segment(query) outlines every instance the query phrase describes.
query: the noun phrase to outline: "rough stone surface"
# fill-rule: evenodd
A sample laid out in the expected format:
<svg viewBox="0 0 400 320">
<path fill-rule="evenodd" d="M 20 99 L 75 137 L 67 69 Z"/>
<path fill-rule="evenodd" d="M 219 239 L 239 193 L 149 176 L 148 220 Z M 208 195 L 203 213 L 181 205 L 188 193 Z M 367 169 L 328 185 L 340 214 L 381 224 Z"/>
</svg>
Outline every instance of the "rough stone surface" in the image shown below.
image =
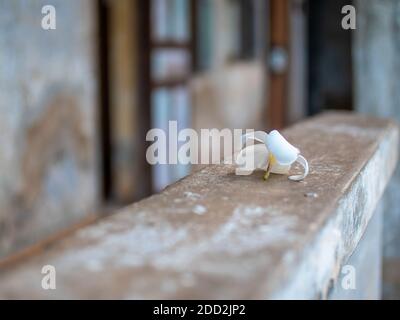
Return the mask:
<svg viewBox="0 0 400 320">
<path fill-rule="evenodd" d="M 22 0 L 10 1 L 0 0 L 0 194 L 0 258 L 50 235 L 79 221 L 93 210 L 97 199 L 97 191 L 96 124 L 96 73 L 95 44 L 96 34 L 93 2 L 76 0 L 72 1 L 55 0 L 50 2 L 56 8 L 56 30 L 42 30 L 41 23 L 44 14 L 40 11 L 49 1 L 33 0 Z"/>
<path fill-rule="evenodd" d="M 272 175 L 268 181 L 263 181 L 261 171 L 249 176 L 235 176 L 233 167 L 228 165 L 209 166 L 180 181 L 158 194 L 137 203 L 48 247 L 43 254 L 29 257 L 17 264 L 3 264 L 0 273 L 0 298 L 229 298 L 327 298 L 331 281 L 337 278 L 340 267 L 352 254 L 363 234 L 396 164 L 399 134 L 397 126 L 391 121 L 344 113 L 330 113 L 304 122 L 284 131 L 284 135 L 308 158 L 311 168 L 310 175 L 303 182 L 295 183 L 280 175 Z M 57 290 L 41 290 L 42 266 L 49 264 L 55 266 L 57 273 Z M 316 193 L 318 197 L 304 197 L 308 193 Z"/>
<path fill-rule="evenodd" d="M 348 260 L 343 263 L 340 270 L 338 279 L 332 279 L 332 289 L 328 290 L 328 298 L 334 300 L 377 300 L 382 298 L 382 224 L 383 216 L 382 207 L 382 202 L 379 202 L 378 206 L 373 215 L 361 239 L 356 248 Z"/>
<path fill-rule="evenodd" d="M 400 54 L 400 2 L 396 0 L 377 1 L 373 0 L 359 0 L 354 3 L 357 11 L 357 28 L 354 34 L 353 50 L 355 95 L 355 107 L 357 111 L 384 117 L 389 117 L 400 121 L 400 63 L 398 58 Z M 384 214 L 384 236 L 383 240 L 384 252 L 384 278 L 391 279 L 392 283 L 387 283 L 388 287 L 383 293 L 390 292 L 390 296 L 385 294 L 383 298 L 400 298 L 400 289 L 395 290 L 393 284 L 400 282 L 400 275 L 398 271 L 397 264 L 392 262 L 400 259 L 400 210 L 399 201 L 400 179 L 400 166 L 398 166 L 383 198 Z M 394 281 L 394 276 L 397 272 L 398 279 Z M 394 269 L 390 270 L 393 265 Z"/>
</svg>

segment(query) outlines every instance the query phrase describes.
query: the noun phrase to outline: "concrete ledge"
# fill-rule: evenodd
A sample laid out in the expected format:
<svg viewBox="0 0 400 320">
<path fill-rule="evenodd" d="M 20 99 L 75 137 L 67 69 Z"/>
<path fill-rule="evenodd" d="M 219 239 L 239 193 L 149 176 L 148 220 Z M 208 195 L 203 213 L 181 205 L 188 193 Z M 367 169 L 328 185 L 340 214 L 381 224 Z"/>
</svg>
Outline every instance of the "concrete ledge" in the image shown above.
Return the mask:
<svg viewBox="0 0 400 320">
<path fill-rule="evenodd" d="M 227 298 L 326 298 L 330 284 L 337 279 L 340 267 L 353 252 L 364 232 L 397 162 L 399 135 L 398 127 L 390 121 L 345 113 L 329 113 L 301 123 L 286 130 L 284 134 L 310 161 L 311 173 L 304 182 L 293 183 L 284 176 L 273 176 L 265 183 L 261 172 L 248 176 L 235 176 L 233 166 L 210 166 L 169 187 L 165 191 L 126 208 L 121 212 L 82 229 L 48 248 L 43 254 L 30 257 L 17 264 L 3 266 L 0 270 L 0 298 Z M 55 266 L 57 273 L 57 290 L 43 290 L 41 286 L 41 267 L 49 264 Z"/>
</svg>

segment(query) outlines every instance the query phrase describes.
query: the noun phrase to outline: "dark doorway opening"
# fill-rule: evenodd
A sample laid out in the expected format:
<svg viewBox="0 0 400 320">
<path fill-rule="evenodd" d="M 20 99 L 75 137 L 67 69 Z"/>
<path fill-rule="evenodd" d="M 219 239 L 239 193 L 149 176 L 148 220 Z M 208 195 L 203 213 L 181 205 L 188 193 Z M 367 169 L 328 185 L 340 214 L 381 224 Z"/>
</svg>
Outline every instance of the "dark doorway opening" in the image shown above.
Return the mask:
<svg viewBox="0 0 400 320">
<path fill-rule="evenodd" d="M 308 115 L 313 115 L 322 111 L 332 109 L 336 109 L 353 110 L 352 98 L 352 52 L 351 48 L 352 34 L 352 30 L 344 30 L 341 25 L 341 21 L 344 16 L 341 12 L 343 6 L 352 4 L 352 1 L 346 0 L 309 0 L 308 5 L 309 20 L 308 35 L 308 60 L 309 70 Z"/>
</svg>

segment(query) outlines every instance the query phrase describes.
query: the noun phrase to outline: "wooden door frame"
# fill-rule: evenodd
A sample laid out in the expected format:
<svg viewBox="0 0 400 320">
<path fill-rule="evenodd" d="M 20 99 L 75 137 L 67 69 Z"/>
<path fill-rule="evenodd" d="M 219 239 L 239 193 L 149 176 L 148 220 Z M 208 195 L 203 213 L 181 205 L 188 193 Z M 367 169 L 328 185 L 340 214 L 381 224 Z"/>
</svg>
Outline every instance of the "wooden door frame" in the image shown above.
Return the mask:
<svg viewBox="0 0 400 320">
<path fill-rule="evenodd" d="M 268 68 L 269 82 L 267 108 L 267 123 L 269 128 L 280 129 L 286 125 L 287 118 L 288 90 L 289 55 L 289 46 L 290 40 L 289 27 L 289 10 L 290 0 L 270 0 L 270 16 L 269 43 L 270 52 L 277 48 L 283 49 L 286 53 L 287 63 L 285 70 L 281 72 L 274 72 L 270 67 Z"/>
</svg>

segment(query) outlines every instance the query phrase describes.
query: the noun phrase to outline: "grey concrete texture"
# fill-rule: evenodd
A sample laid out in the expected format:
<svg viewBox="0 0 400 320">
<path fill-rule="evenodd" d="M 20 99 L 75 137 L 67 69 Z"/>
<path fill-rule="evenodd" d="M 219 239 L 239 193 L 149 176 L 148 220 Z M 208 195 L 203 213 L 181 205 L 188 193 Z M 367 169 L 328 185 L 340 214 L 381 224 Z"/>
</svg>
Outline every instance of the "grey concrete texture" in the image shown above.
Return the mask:
<svg viewBox="0 0 400 320">
<path fill-rule="evenodd" d="M 256 172 L 249 176 L 236 176 L 232 165 L 217 165 L 209 166 L 167 188 L 161 193 L 134 204 L 43 249 L 42 253 L 4 264 L 0 268 L 0 298 L 130 298 L 134 299 L 177 298 L 272 298 L 297 298 L 301 299 L 328 298 L 332 285 L 339 277 L 341 267 L 353 253 L 366 229 L 397 162 L 399 128 L 391 121 L 347 113 L 329 113 L 300 123 L 284 131 L 283 135 L 303 152 L 310 162 L 311 174 L 302 182 L 289 181 L 285 175 L 273 175 L 266 181 L 262 180 L 263 172 Z M 40 285 L 43 276 L 40 271 L 44 265 L 53 265 L 57 271 L 57 290 L 43 290 Z M 318 196 L 307 197 L 310 192 Z"/>
<path fill-rule="evenodd" d="M 400 121 L 400 62 L 399 58 L 400 52 L 400 2 L 396 0 L 377 1 L 373 0 L 359 0 L 355 2 L 357 13 L 357 28 L 354 33 L 353 52 L 355 95 L 355 109 L 360 112 L 390 118 Z M 398 274 L 397 278 L 400 279 L 400 274 L 395 262 L 400 258 L 400 167 L 398 166 L 384 196 L 383 204 L 384 208 L 384 233 L 383 243 L 384 265 L 384 277 L 394 283 L 386 283 L 391 287 L 383 291 L 390 294 L 384 294 L 384 298 L 400 298 L 400 285 L 393 286 L 400 281 L 395 279 L 394 274 Z M 391 271 L 391 265 L 396 269 Z"/>
<path fill-rule="evenodd" d="M 378 300 L 382 298 L 382 240 L 383 222 L 382 201 L 380 201 L 360 241 L 348 260 L 343 263 L 340 269 L 339 277 L 334 281 L 332 281 L 332 286 L 327 298 L 333 300 Z M 349 273 L 354 271 L 354 275 Z"/>
<path fill-rule="evenodd" d="M 0 0 L 0 164 L 0 258 L 15 252 L 79 221 L 92 212 L 98 200 L 97 161 L 97 110 L 96 30 L 94 2 L 77 0 L 69 1 L 55 0 L 50 2 L 56 9 L 56 30 L 46 30 L 42 29 L 42 7 L 50 3 L 40 0 L 18 0 L 12 1 Z"/>
</svg>

